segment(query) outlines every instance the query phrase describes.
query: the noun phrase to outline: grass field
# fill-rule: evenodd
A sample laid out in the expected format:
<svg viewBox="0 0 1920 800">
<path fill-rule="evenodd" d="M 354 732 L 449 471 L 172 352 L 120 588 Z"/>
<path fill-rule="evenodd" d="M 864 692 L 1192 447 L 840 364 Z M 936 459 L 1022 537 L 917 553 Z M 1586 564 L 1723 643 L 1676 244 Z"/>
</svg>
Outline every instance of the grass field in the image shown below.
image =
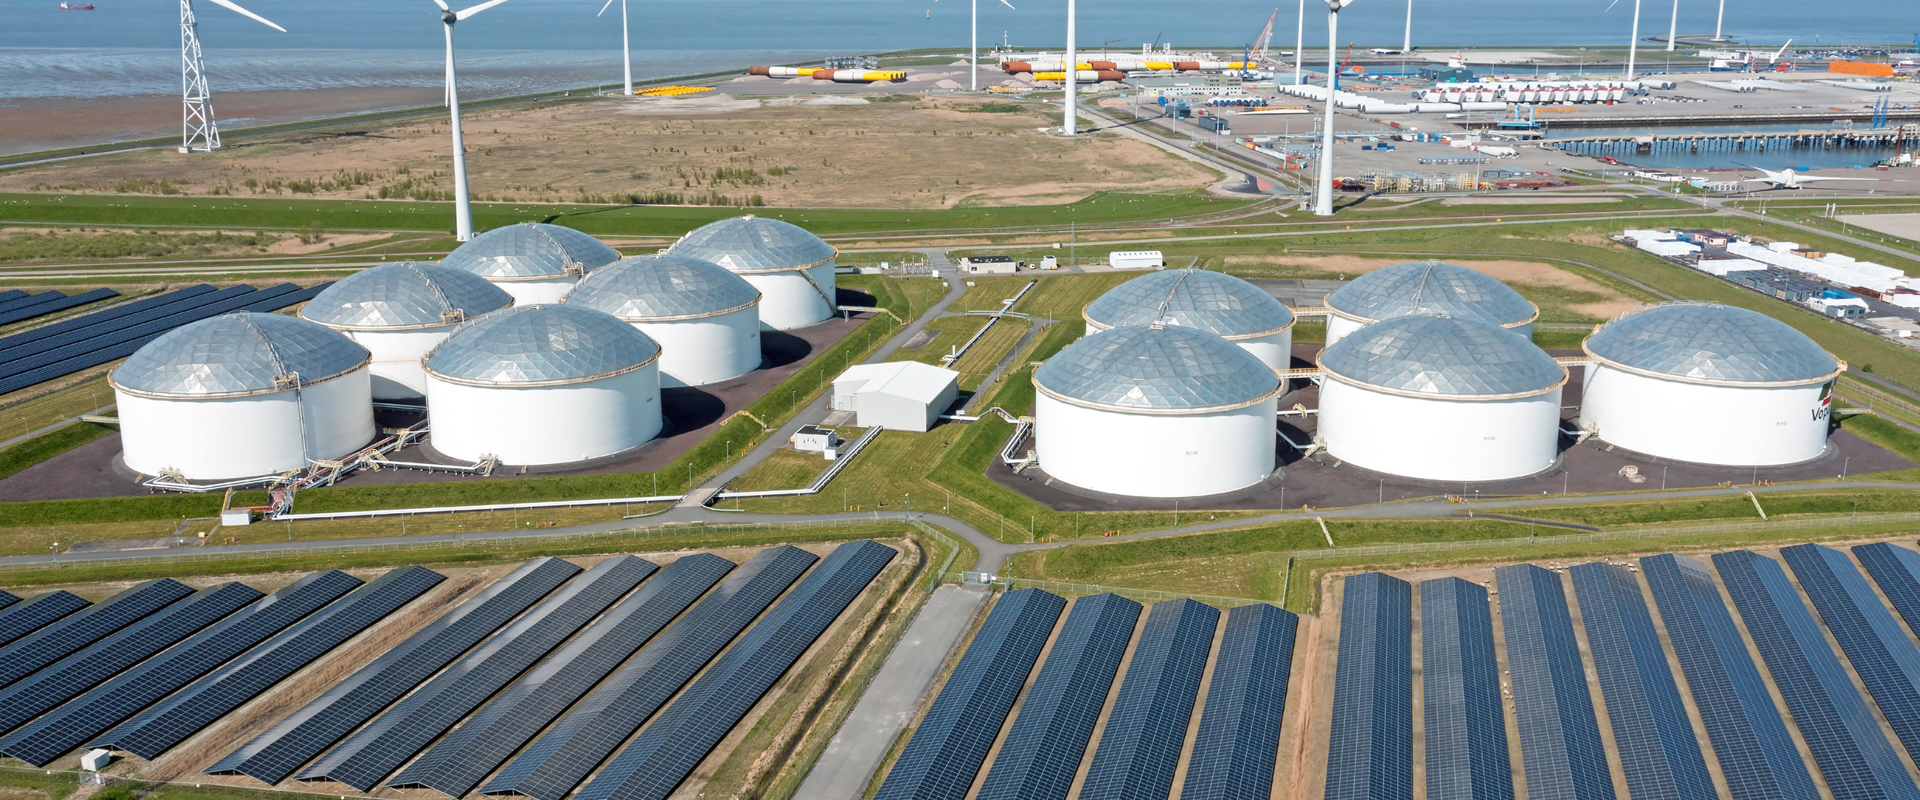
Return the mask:
<svg viewBox="0 0 1920 800">
<path fill-rule="evenodd" d="M 0 480 L 9 477 L 28 467 L 82 445 L 110 435 L 116 431 L 107 426 L 91 423 L 75 423 L 1 450 L 0 455 Z"/>
<path fill-rule="evenodd" d="M 811 483 L 830 463 L 819 453 L 805 453 L 782 447 L 774 452 L 764 461 L 728 484 L 727 491 L 763 491 L 802 488 Z M 847 437 L 847 431 L 842 431 L 843 438 Z"/>
<path fill-rule="evenodd" d="M 1597 525 L 1608 529 L 1681 523 L 1760 520 L 1760 515 L 1746 496 L 1679 499 L 1581 506 L 1530 508 L 1523 512 L 1525 517 Z M 1759 495 L 1759 501 L 1770 519 L 1788 519 L 1798 517 L 1858 513 L 1909 512 L 1920 511 L 1920 493 L 1889 489 L 1836 492 L 1817 491 Z"/>
<path fill-rule="evenodd" d="M 21 800 L 60 800 L 73 792 L 79 785 L 78 773 L 66 772 L 54 772 L 50 774 L 45 770 L 6 766 L 0 768 L 0 790 Z"/>
</svg>

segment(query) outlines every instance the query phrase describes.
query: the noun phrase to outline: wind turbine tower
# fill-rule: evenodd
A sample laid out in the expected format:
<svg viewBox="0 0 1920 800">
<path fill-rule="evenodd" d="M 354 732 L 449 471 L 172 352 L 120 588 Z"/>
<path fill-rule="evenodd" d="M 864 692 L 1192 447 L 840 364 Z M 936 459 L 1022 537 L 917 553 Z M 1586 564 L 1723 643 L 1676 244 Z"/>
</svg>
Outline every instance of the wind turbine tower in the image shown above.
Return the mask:
<svg viewBox="0 0 1920 800">
<path fill-rule="evenodd" d="M 180 29 L 182 60 L 183 137 L 179 153 L 210 152 L 222 148 L 216 117 L 213 110 L 202 50 L 197 34 L 197 19 L 190 0 L 180 0 Z M 227 0 L 211 0 L 219 5 L 284 33 L 284 28 Z"/>
<path fill-rule="evenodd" d="M 1293 60 L 1295 65 L 1294 76 L 1294 85 L 1299 86 L 1302 82 L 1302 65 L 1304 54 L 1304 0 L 1299 0 L 1299 14 L 1297 24 L 1297 37 Z"/>
<path fill-rule="evenodd" d="M 1624 78 L 1626 80 L 1632 80 L 1635 73 L 1635 65 L 1637 53 L 1638 33 L 1638 27 L 1640 16 L 1641 4 L 1640 0 L 1635 0 L 1630 42 L 1629 57 Z"/>
<path fill-rule="evenodd" d="M 624 84 L 623 96 L 630 96 L 634 95 L 631 62 L 628 15 L 626 0 L 620 0 L 622 10 L 621 19 L 622 25 Z M 608 0 L 596 16 L 602 15 L 614 0 Z"/>
<path fill-rule="evenodd" d="M 1329 66 L 1322 136 L 1322 144 L 1319 159 L 1318 189 L 1314 214 L 1321 216 L 1333 215 L 1332 196 L 1334 130 L 1335 88 L 1338 70 L 1337 31 L 1338 13 L 1344 7 L 1351 4 L 1354 0 L 1325 0 L 1329 8 L 1329 40 L 1328 44 Z"/>
<path fill-rule="evenodd" d="M 1063 134 L 1069 136 L 1077 135 L 1077 103 L 1076 90 L 1078 66 L 1075 38 L 1077 34 L 1076 25 L 1077 18 L 1075 0 L 1067 0 L 1067 37 L 1064 58 L 1065 85 Z"/>
<path fill-rule="evenodd" d="M 508 0 L 490 0 L 455 12 L 442 0 L 432 0 L 441 10 L 440 18 L 444 26 L 446 51 L 445 66 L 446 96 L 450 111 L 453 173 L 455 183 L 456 239 L 463 242 L 471 240 L 473 235 L 471 202 L 469 193 L 455 69 L 454 46 L 454 24 Z"/>
<path fill-rule="evenodd" d="M 1413 7 L 1413 0 L 1408 0 L 1402 53 L 1407 54 L 1411 53 L 1411 22 Z"/>
<path fill-rule="evenodd" d="M 1677 21 L 1678 0 L 1673 0 L 1667 49 L 1670 53 L 1676 49 Z"/>
</svg>

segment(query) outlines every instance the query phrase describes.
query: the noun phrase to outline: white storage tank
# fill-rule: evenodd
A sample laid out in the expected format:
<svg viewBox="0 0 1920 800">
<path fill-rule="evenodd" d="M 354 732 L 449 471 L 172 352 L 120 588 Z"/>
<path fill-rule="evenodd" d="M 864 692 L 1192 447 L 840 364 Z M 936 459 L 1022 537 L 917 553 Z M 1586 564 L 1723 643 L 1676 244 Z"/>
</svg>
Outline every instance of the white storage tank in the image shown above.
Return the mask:
<svg viewBox="0 0 1920 800">
<path fill-rule="evenodd" d="M 530 305 L 503 310 L 463 326 L 425 357 L 432 447 L 447 457 L 477 462 L 489 454 L 510 465 L 545 465 L 583 461 L 624 452 L 651 440 L 664 424 L 659 396 L 659 346 L 645 334 L 611 315 L 580 307 L 561 305 Z"/>
<path fill-rule="evenodd" d="M 372 352 L 371 381 L 373 400 L 417 401 L 424 398 L 426 382 L 420 363 L 423 356 L 447 337 L 458 324 L 513 304 L 512 296 L 474 274 L 432 263 L 408 261 L 381 265 L 355 273 L 332 284 L 300 309 L 299 316 L 343 333 Z"/>
<path fill-rule="evenodd" d="M 1581 425 L 1612 445 L 1655 457 L 1714 465 L 1764 466 L 1800 463 L 1820 456 L 1827 444 L 1833 384 L 1843 366 L 1810 338 L 1775 318 L 1747 309 L 1709 304 L 1675 303 L 1644 308 L 1607 323 L 1585 341 L 1584 350 L 1595 361 L 1585 369 Z"/>
<path fill-rule="evenodd" d="M 624 259 L 586 276 L 563 302 L 611 314 L 648 335 L 663 348 L 660 360 L 661 384 L 668 387 L 695 386 L 730 380 L 758 369 L 762 362 L 758 308 L 762 294 L 744 279 L 713 263 L 671 254 L 655 254 Z"/>
<path fill-rule="evenodd" d="M 1320 390 L 1317 437 L 1334 457 L 1375 472 L 1435 481 L 1490 481 L 1522 477 L 1548 469 L 1557 460 L 1562 390 L 1568 371 L 1538 346 L 1481 320 L 1422 314 L 1398 317 L 1366 326 L 1323 350 L 1317 360 L 1325 375 Z"/>
<path fill-rule="evenodd" d="M 1191 328 L 1215 334 L 1249 351 L 1274 371 L 1291 367 L 1291 330 L 1296 321 L 1293 312 L 1262 289 L 1242 279 L 1222 273 L 1196 269 L 1159 271 L 1122 283 L 1089 304 L 1083 312 L 1087 335 L 1122 326 L 1149 326 L 1156 323 Z"/>
<path fill-rule="evenodd" d="M 1063 349 L 1035 371 L 1036 403 L 1035 438 L 1040 467 L 1052 478 L 1086 489 L 1119 496 L 1169 497 L 1206 496 L 1243 488 L 1263 481 L 1275 468 L 1277 398 L 1284 389 L 1275 372 L 1250 353 L 1219 337 L 1189 327 L 1118 327 L 1090 335 Z"/>
<path fill-rule="evenodd" d="M 780 220 L 749 215 L 716 221 L 689 232 L 668 250 L 674 254 L 714 263 L 744 278 L 763 294 L 759 312 L 761 325 L 774 330 L 792 330 L 826 321 L 836 313 L 837 303 L 833 262 L 838 253 L 832 246 L 802 228 Z"/>
<path fill-rule="evenodd" d="M 126 466 L 144 475 L 176 474 L 192 481 L 213 481 L 269 475 L 305 468 L 312 460 L 338 460 L 370 444 L 375 433 L 370 394 L 369 351 L 335 330 L 290 316 L 241 311 L 183 325 L 147 343 L 113 371 L 110 381 L 115 391 Z"/>
<path fill-rule="evenodd" d="M 441 264 L 480 276 L 504 290 L 520 305 L 558 302 L 585 274 L 621 258 L 618 252 L 589 235 L 573 229 L 549 224 L 528 222 L 511 225 L 481 233 L 449 254 Z"/>
<path fill-rule="evenodd" d="M 1533 323 L 1538 317 L 1538 309 L 1510 287 L 1486 274 L 1454 264 L 1438 261 L 1421 261 L 1393 265 L 1362 275 L 1328 295 L 1326 304 L 1330 310 L 1326 339 L 1329 345 L 1365 325 L 1385 319 L 1421 312 L 1482 320 L 1509 330 L 1530 341 Z"/>
</svg>

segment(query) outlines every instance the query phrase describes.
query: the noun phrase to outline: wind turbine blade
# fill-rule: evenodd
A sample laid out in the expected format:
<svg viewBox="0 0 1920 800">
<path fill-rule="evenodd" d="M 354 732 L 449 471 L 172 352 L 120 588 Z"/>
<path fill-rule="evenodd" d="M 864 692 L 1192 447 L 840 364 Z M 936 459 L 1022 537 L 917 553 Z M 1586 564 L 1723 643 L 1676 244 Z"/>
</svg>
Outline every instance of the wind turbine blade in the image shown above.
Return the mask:
<svg viewBox="0 0 1920 800">
<path fill-rule="evenodd" d="M 214 3 L 273 28 L 281 32 L 287 32 L 285 28 L 238 5 L 230 0 L 212 0 Z"/>
<path fill-rule="evenodd" d="M 490 8 L 498 5 L 508 0 L 488 0 L 488 1 L 462 10 L 456 13 L 456 19 L 463 21 Z"/>
<path fill-rule="evenodd" d="M 442 11 L 450 11 L 450 8 L 444 0 L 432 0 Z"/>
<path fill-rule="evenodd" d="M 1001 3 L 1010 9 L 1017 10 L 1011 3 L 1006 0 L 1000 0 Z"/>
<path fill-rule="evenodd" d="M 1613 0 L 1605 10 L 1603 10 L 1603 14 L 1612 11 L 1610 10 L 1618 4 L 1619 0 Z"/>
<path fill-rule="evenodd" d="M 607 1 L 596 15 L 598 17 L 604 14 L 606 10 L 610 7 L 613 0 L 607 0 Z"/>
</svg>

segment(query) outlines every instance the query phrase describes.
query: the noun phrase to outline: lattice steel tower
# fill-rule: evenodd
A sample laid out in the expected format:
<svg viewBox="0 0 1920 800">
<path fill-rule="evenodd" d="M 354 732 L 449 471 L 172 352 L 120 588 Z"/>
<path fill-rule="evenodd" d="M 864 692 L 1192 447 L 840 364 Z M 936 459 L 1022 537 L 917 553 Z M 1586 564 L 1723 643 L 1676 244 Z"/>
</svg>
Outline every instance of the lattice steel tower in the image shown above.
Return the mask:
<svg viewBox="0 0 1920 800">
<path fill-rule="evenodd" d="M 180 0 L 180 31 L 182 62 L 183 110 L 183 139 L 180 152 L 185 153 L 196 151 L 210 152 L 221 147 L 218 125 L 213 111 L 202 52 L 196 30 L 197 23 L 191 0 Z"/>
</svg>

